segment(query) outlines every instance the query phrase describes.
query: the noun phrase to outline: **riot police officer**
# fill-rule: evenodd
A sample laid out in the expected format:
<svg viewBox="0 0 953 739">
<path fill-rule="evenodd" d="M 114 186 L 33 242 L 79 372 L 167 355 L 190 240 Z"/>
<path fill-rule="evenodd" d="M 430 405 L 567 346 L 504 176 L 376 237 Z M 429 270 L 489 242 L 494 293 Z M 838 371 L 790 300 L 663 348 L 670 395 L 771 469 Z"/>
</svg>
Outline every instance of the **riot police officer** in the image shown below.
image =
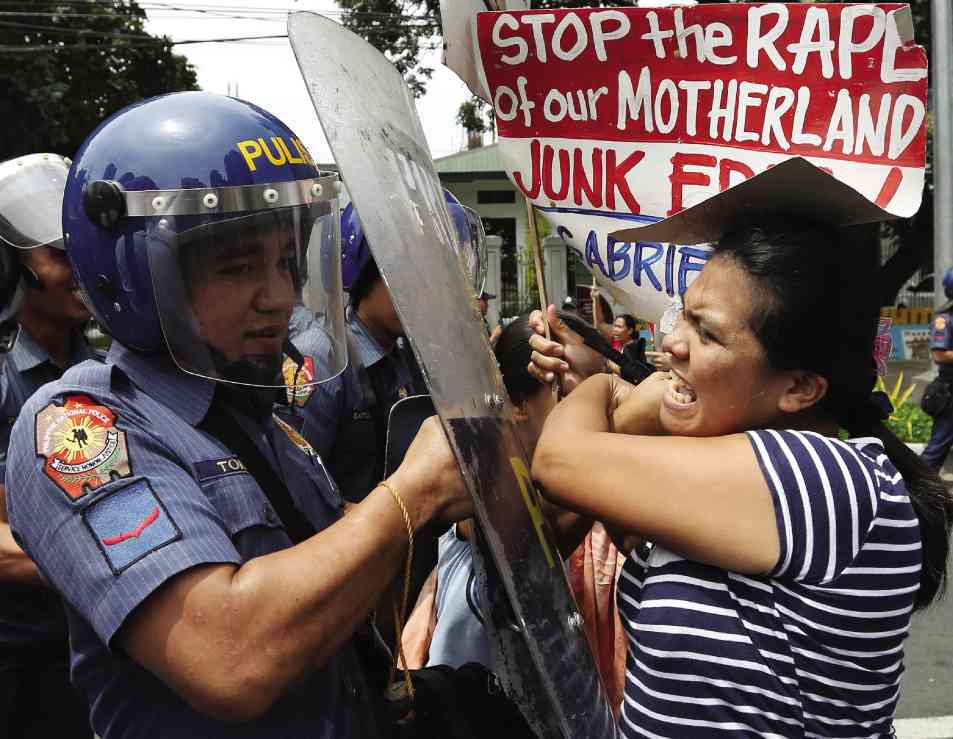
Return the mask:
<svg viewBox="0 0 953 739">
<path fill-rule="evenodd" d="M 95 357 L 81 330 L 90 315 L 80 298 L 76 281 L 63 248 L 61 218 L 62 202 L 69 162 L 59 155 L 45 153 L 24 156 L 0 163 L 0 280 L 3 284 L 0 322 L 0 474 L 4 473 L 11 429 L 25 401 L 43 385 L 59 378 L 67 367 Z M 3 505 L 3 488 L 0 484 L 0 734 L 11 739 L 29 736 L 91 736 L 84 702 L 69 683 L 68 643 L 65 613 L 59 597 L 44 582 L 33 563 L 13 540 Z M 39 698 L 56 705 L 56 711 L 37 710 Z"/>
<path fill-rule="evenodd" d="M 953 388 L 953 316 L 953 268 L 949 268 L 943 276 L 943 289 L 948 300 L 935 311 L 931 334 L 932 359 L 937 364 L 938 376 L 936 382 L 945 384 L 948 390 Z M 945 408 L 935 415 L 930 439 L 922 455 L 923 460 L 937 471 L 942 468 L 953 442 L 953 404 L 948 402 Z"/>
<path fill-rule="evenodd" d="M 64 229 L 68 252 L 94 313 L 114 339 L 105 363 L 77 366 L 29 399 L 14 431 L 7 483 L 11 525 L 22 544 L 67 603 L 74 677 L 89 696 L 92 726 L 100 736 L 343 737 L 372 735 L 361 673 L 354 660 L 350 639 L 398 572 L 412 534 L 470 512 L 458 471 L 439 425 L 425 423 L 399 469 L 348 511 L 309 443 L 272 413 L 276 392 L 284 390 L 282 363 L 291 313 L 297 298 L 315 317 L 327 340 L 312 380 L 338 372 L 345 361 L 338 268 L 336 177 L 320 174 L 299 139 L 277 118 L 250 103 L 206 93 L 178 93 L 135 104 L 106 120 L 83 144 L 70 171 L 64 202 Z"/>
<path fill-rule="evenodd" d="M 328 462 L 330 473 L 339 484 L 346 501 L 359 502 L 383 474 L 386 433 L 391 409 L 399 400 L 428 391 L 391 299 L 390 294 L 373 257 L 356 210 L 351 203 L 344 209 L 341 220 L 343 288 L 349 295 L 346 317 L 351 363 L 337 380 L 314 387 L 313 394 L 301 389 L 288 391 L 289 407 L 298 420 L 289 420 Z M 478 216 L 445 190 L 445 198 L 454 225 L 464 268 L 477 296 L 481 294 L 485 275 L 485 235 Z M 304 370 L 286 359 L 285 378 L 290 381 L 297 372 L 309 373 L 315 344 L 323 341 L 321 332 L 315 332 L 305 316 L 293 317 L 292 340 L 303 356 Z"/>
</svg>

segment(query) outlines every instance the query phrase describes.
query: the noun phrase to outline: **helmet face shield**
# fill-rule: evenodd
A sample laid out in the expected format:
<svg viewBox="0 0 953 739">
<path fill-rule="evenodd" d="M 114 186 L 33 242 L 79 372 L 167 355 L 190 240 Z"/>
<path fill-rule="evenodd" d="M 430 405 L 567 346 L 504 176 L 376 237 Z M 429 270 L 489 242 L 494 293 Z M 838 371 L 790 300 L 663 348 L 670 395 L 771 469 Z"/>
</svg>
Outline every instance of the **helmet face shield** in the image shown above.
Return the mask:
<svg viewBox="0 0 953 739">
<path fill-rule="evenodd" d="M 48 245 L 62 247 L 62 204 L 69 164 L 62 156 L 51 154 L 35 154 L 0 163 L 0 245 L 26 249 Z"/>
<path fill-rule="evenodd" d="M 472 208 L 461 206 L 467 220 L 467 226 L 470 234 L 469 245 L 464 247 L 464 260 L 467 270 L 467 275 L 474 289 L 476 295 L 480 295 L 484 291 L 488 260 L 485 228 L 479 215 Z"/>
<path fill-rule="evenodd" d="M 259 387 L 285 387 L 286 379 L 299 390 L 334 377 L 344 369 L 347 361 L 340 268 L 339 211 L 335 196 L 292 205 L 244 212 L 207 215 L 182 214 L 183 207 L 167 207 L 171 214 L 146 217 L 149 262 L 160 325 L 170 354 L 182 371 L 214 380 Z M 312 345 L 320 349 L 288 379 L 282 373 L 291 314 L 297 304 L 314 314 Z M 213 194 L 221 198 L 228 196 L 220 189 Z M 205 190 L 205 204 L 211 202 Z"/>
</svg>

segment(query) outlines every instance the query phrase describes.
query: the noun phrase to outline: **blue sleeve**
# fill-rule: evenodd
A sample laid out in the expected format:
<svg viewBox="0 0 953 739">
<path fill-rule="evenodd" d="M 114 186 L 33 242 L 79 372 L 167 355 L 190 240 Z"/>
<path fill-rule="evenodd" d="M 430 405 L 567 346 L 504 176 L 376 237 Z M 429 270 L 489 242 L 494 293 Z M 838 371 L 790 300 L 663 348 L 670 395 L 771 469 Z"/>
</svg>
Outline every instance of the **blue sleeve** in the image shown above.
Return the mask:
<svg viewBox="0 0 953 739">
<path fill-rule="evenodd" d="M 4 479 L 6 472 L 7 454 L 10 441 L 13 422 L 9 417 L 5 416 L 0 417 L 0 480 Z"/>
<path fill-rule="evenodd" d="M 770 576 L 815 584 L 824 584 L 834 579 L 856 559 L 877 514 L 879 495 L 875 473 L 870 464 L 850 444 L 815 433 L 790 431 L 756 431 L 747 433 L 773 498 L 780 545 L 780 557 Z"/>
<path fill-rule="evenodd" d="M 953 329 L 950 325 L 950 314 L 944 313 L 939 313 L 934 317 L 931 330 L 931 337 L 930 348 L 936 350 L 943 350 L 950 349 L 953 344 Z"/>
<path fill-rule="evenodd" d="M 26 405 L 14 427 L 6 485 L 10 522 L 17 540 L 64 599 L 89 622 L 104 644 L 108 644 L 130 613 L 165 581 L 194 566 L 213 563 L 242 563 L 219 514 L 190 473 L 188 464 L 174 455 L 161 441 L 162 428 L 146 429 L 128 423 L 118 405 L 79 395 L 46 402 L 35 395 Z M 64 419 L 63 408 L 71 408 L 72 417 Z"/>
<path fill-rule="evenodd" d="M 20 410 L 19 403 L 15 401 L 13 394 L 10 390 L 5 361 L 0 361 L 0 482 L 5 478 L 7 455 L 13 426 Z"/>
</svg>

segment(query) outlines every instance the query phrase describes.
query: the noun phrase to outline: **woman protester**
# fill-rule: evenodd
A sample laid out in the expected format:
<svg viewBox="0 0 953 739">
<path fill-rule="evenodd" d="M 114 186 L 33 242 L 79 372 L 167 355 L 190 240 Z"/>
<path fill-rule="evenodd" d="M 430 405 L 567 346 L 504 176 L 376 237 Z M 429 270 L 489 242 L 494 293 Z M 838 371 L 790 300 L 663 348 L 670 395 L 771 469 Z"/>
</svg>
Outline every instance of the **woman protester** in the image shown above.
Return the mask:
<svg viewBox="0 0 953 739">
<path fill-rule="evenodd" d="M 882 393 L 872 393 L 876 376 L 872 353 L 878 309 L 869 299 L 871 279 L 834 230 L 799 220 L 771 219 L 730 232 L 715 243 L 713 256 L 684 295 L 684 310 L 663 348 L 671 356 L 671 373 L 658 373 L 635 388 L 610 375 L 590 378 L 549 414 L 531 467 L 544 498 L 654 544 L 648 552 L 631 551 L 620 579 L 618 602 L 628 639 L 627 673 L 620 725 L 623 736 L 890 736 L 904 670 L 902 649 L 913 611 L 928 606 L 944 588 L 953 502 L 935 474 L 883 425 L 891 408 Z M 533 374 L 546 381 L 573 368 L 563 346 L 534 335 Z M 568 345 L 579 341 L 549 309 L 553 336 Z M 838 332 L 816 331 L 824 324 L 838 325 Z"/>
<path fill-rule="evenodd" d="M 619 314 L 612 323 L 612 348 L 618 351 L 622 351 L 627 346 L 637 339 L 638 335 L 638 325 L 636 319 L 630 314 Z"/>
</svg>

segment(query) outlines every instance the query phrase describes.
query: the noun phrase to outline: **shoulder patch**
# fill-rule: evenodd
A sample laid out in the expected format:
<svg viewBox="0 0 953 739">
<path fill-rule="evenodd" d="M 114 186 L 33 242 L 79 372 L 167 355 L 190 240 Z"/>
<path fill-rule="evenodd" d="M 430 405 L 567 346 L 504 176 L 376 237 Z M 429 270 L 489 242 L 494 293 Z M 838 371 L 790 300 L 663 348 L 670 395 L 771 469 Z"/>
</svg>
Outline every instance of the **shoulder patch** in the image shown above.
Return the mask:
<svg viewBox="0 0 953 739">
<path fill-rule="evenodd" d="M 117 415 L 105 406 L 96 404 L 86 395 L 67 396 L 63 405 L 51 403 L 37 414 L 35 428 L 36 454 L 45 458 L 44 471 L 72 501 L 86 496 L 87 489 L 94 489 L 108 482 L 113 476 L 126 477 L 132 474 L 124 431 L 115 426 Z"/>
<path fill-rule="evenodd" d="M 290 357 L 286 356 L 283 363 L 282 371 L 287 394 L 288 402 L 293 403 L 299 407 L 303 407 L 313 394 L 315 387 L 314 383 L 315 375 L 313 357 L 304 355 L 302 364 L 298 364 Z"/>
<path fill-rule="evenodd" d="M 92 502 L 82 513 L 82 518 L 113 573 L 117 575 L 149 554 L 180 538 L 182 533 L 147 481 L 143 479 L 132 482 Z"/>
<path fill-rule="evenodd" d="M 311 457 L 316 457 L 317 455 L 315 451 L 308 441 L 294 428 L 275 414 L 273 414 L 273 418 L 276 424 L 286 435 L 297 448 L 305 454 Z"/>
<path fill-rule="evenodd" d="M 936 317 L 934 321 L 934 328 L 937 330 L 944 330 L 947 325 L 947 321 L 946 316 L 941 314 Z"/>
</svg>

